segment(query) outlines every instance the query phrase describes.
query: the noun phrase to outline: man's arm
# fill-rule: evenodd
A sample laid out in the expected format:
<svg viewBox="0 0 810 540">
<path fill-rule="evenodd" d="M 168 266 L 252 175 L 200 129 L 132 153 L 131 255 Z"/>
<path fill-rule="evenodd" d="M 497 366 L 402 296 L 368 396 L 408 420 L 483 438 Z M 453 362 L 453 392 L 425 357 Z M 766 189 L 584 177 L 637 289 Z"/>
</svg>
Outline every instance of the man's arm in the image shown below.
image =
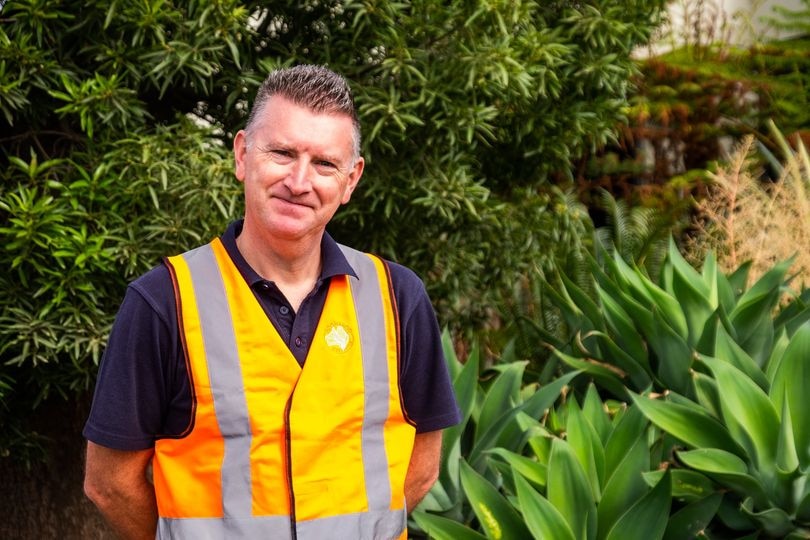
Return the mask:
<svg viewBox="0 0 810 540">
<path fill-rule="evenodd" d="M 84 489 L 86 494 L 101 512 L 120 537 L 128 540 L 145 539 L 153 540 L 156 534 L 157 518 L 157 509 L 154 488 L 146 475 L 154 450 L 129 451 L 113 450 L 88 441 Z"/>
<path fill-rule="evenodd" d="M 412 511 L 424 497 L 438 478 L 441 454 L 442 438 L 442 430 L 420 433 L 416 433 L 413 449 L 405 481 L 405 498 L 408 512 Z"/>
</svg>

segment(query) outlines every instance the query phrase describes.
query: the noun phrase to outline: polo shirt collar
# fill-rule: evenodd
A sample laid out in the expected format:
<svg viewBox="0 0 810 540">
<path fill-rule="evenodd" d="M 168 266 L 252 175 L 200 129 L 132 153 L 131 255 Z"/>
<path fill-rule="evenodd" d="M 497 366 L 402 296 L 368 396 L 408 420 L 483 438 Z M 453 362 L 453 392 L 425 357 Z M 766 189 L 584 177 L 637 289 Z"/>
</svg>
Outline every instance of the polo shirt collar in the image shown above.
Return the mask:
<svg viewBox="0 0 810 540">
<path fill-rule="evenodd" d="M 347 260 L 336 241 L 325 231 L 321 241 L 321 248 L 322 268 L 319 283 L 334 276 L 347 275 L 357 277 L 356 273 Z M 236 238 L 241 233 L 244 219 L 240 219 L 231 223 L 220 238 L 228 254 L 251 288 L 258 283 L 262 283 L 266 281 L 249 265 L 237 248 Z"/>
</svg>

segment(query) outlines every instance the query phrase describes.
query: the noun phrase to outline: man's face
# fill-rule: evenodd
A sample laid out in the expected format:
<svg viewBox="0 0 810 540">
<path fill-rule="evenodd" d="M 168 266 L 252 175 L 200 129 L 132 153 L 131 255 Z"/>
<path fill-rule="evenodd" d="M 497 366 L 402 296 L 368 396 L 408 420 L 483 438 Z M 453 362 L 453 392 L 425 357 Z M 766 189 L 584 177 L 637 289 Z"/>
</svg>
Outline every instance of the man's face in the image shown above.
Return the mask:
<svg viewBox="0 0 810 540">
<path fill-rule="evenodd" d="M 347 203 L 363 171 L 363 159 L 353 160 L 353 122 L 348 115 L 315 113 L 280 96 L 271 96 L 249 132 L 239 131 L 234 141 L 236 177 L 244 183 L 246 208 L 245 215 L 245 226 L 278 239 L 299 240 L 315 235 L 320 235 L 341 204 Z"/>
</svg>

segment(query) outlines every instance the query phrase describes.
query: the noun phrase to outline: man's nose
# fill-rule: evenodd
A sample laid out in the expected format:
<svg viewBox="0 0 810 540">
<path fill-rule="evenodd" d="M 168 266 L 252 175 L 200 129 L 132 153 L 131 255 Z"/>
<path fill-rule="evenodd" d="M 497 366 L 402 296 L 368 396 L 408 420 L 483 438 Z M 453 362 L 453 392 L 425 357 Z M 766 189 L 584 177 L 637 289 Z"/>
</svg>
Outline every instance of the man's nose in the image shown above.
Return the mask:
<svg viewBox="0 0 810 540">
<path fill-rule="evenodd" d="M 311 188 L 310 173 L 311 175 L 311 168 L 308 160 L 302 159 L 296 159 L 291 165 L 288 170 L 287 176 L 285 177 L 284 184 L 294 196 L 308 192 Z"/>
</svg>

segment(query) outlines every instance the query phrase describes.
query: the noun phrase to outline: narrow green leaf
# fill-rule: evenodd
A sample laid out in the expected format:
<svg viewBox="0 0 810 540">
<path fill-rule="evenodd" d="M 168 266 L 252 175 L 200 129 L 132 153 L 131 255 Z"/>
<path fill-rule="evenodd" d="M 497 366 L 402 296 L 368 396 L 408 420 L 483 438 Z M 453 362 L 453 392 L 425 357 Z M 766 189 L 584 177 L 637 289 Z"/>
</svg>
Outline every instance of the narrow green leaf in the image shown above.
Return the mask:
<svg viewBox="0 0 810 540">
<path fill-rule="evenodd" d="M 601 489 L 604 476 L 604 451 L 600 439 L 592 426 L 585 418 L 575 398 L 572 395 L 567 404 L 567 420 L 566 424 L 567 440 L 573 450 L 586 474 L 592 492 L 593 500 L 598 501 L 601 497 Z"/>
<path fill-rule="evenodd" d="M 521 361 L 502 366 L 503 370 L 497 376 L 490 386 L 485 395 L 475 432 L 475 442 L 479 441 L 482 435 L 494 425 L 495 421 L 501 418 L 503 414 L 517 405 L 520 386 L 527 361 Z"/>
<path fill-rule="evenodd" d="M 624 448 L 622 459 L 607 482 L 598 505 L 598 540 L 604 538 L 619 518 L 623 514 L 649 490 L 641 474 L 649 470 L 650 462 L 650 456 L 646 437 L 639 437 L 629 446 Z"/>
<path fill-rule="evenodd" d="M 779 419 L 773 405 L 764 391 L 742 372 L 729 363 L 701 355 L 701 360 L 712 372 L 718 385 L 718 392 L 725 422 L 731 434 L 739 444 L 748 450 L 752 458 L 756 461 L 759 470 L 764 472 L 772 469 L 776 454 Z"/>
<path fill-rule="evenodd" d="M 489 481 L 475 471 L 466 461 L 462 460 L 461 465 L 461 483 L 473 509 L 487 537 L 496 540 L 505 540 L 521 538 L 528 538 L 529 532 L 519 515 L 512 506 Z"/>
<path fill-rule="evenodd" d="M 671 516 L 668 522 L 664 536 L 664 540 L 681 540 L 691 538 L 695 538 L 698 533 L 703 530 L 712 522 L 718 510 L 723 497 L 722 493 L 714 493 L 706 497 L 691 503 Z"/>
<path fill-rule="evenodd" d="M 629 448 L 633 447 L 636 441 L 642 439 L 646 440 L 646 433 L 649 423 L 638 406 L 630 406 L 617 422 L 605 446 L 605 458 L 606 482 L 609 482 L 612 476 L 619 468 L 626 457 Z"/>
<path fill-rule="evenodd" d="M 546 486 L 547 474 L 547 469 L 545 465 L 537 461 L 503 448 L 495 448 L 488 451 L 488 453 L 500 457 L 518 473 L 523 477 L 537 486 L 543 488 Z"/>
<path fill-rule="evenodd" d="M 565 519 L 576 538 L 591 540 L 595 538 L 597 527 L 597 519 L 596 504 L 592 496 L 592 492 L 585 473 L 573 450 L 568 443 L 560 439 L 553 439 L 552 444 L 551 455 L 549 459 L 547 485 L 546 491 L 548 500 L 560 513 Z"/>
<path fill-rule="evenodd" d="M 669 474 L 665 474 L 659 483 L 626 512 L 619 519 L 606 536 L 606 540 L 654 540 L 661 539 L 665 532 L 671 504 L 671 479 Z"/>
<path fill-rule="evenodd" d="M 672 478 L 672 494 L 673 498 L 685 500 L 689 503 L 704 499 L 713 493 L 717 491 L 717 484 L 707 476 L 699 472 L 688 469 L 677 469 L 669 468 L 668 470 Z M 650 487 L 654 487 L 666 471 L 660 470 L 652 471 L 643 474 L 644 479 Z"/>
<path fill-rule="evenodd" d="M 717 329 L 714 354 L 714 357 L 726 361 L 744 373 L 761 388 L 767 392 L 769 385 L 767 378 L 759 365 L 757 365 L 753 358 L 732 339 L 722 326 Z"/>
<path fill-rule="evenodd" d="M 595 385 L 591 383 L 588 387 L 582 408 L 586 418 L 596 431 L 604 446 L 613 431 L 613 427 L 604 404 L 601 399 Z"/>
<path fill-rule="evenodd" d="M 437 540 L 486 540 L 487 537 L 453 520 L 443 517 L 416 510 L 410 515 L 421 529 L 428 534 L 430 538 Z"/>
<path fill-rule="evenodd" d="M 770 536 L 774 538 L 783 538 L 789 533 L 793 531 L 795 527 L 789 515 L 781 508 L 769 508 L 758 512 L 754 510 L 754 502 L 751 498 L 747 498 L 741 506 L 741 510 L 762 526 L 763 530 Z"/>
<path fill-rule="evenodd" d="M 666 401 L 654 400 L 646 397 L 631 393 L 631 397 L 647 418 L 660 428 L 694 448 L 718 448 L 734 454 L 744 455 L 742 449 L 734 440 L 724 425 L 711 415 L 702 407 L 697 404 L 691 407 Z"/>
<path fill-rule="evenodd" d="M 702 449 L 677 452 L 677 456 L 684 464 L 693 469 L 703 472 L 723 485 L 732 489 L 741 495 L 753 497 L 758 506 L 767 504 L 768 499 L 760 482 L 749 474 L 747 464 L 738 457 L 728 452 L 714 448 L 704 448 Z"/>
<path fill-rule="evenodd" d="M 810 468 L 810 428 L 807 413 L 806 387 L 810 378 L 810 328 L 810 323 L 806 323 L 799 328 L 793 336 L 786 348 L 776 369 L 771 390 L 771 399 L 775 407 L 783 407 L 782 402 L 786 401 L 790 412 L 791 424 L 797 455 L 802 469 Z"/>
<path fill-rule="evenodd" d="M 576 540 L 575 536 L 562 514 L 545 498 L 531 487 L 531 485 L 517 473 L 515 477 L 518 501 L 525 521 L 534 539 L 539 540 Z"/>
</svg>

